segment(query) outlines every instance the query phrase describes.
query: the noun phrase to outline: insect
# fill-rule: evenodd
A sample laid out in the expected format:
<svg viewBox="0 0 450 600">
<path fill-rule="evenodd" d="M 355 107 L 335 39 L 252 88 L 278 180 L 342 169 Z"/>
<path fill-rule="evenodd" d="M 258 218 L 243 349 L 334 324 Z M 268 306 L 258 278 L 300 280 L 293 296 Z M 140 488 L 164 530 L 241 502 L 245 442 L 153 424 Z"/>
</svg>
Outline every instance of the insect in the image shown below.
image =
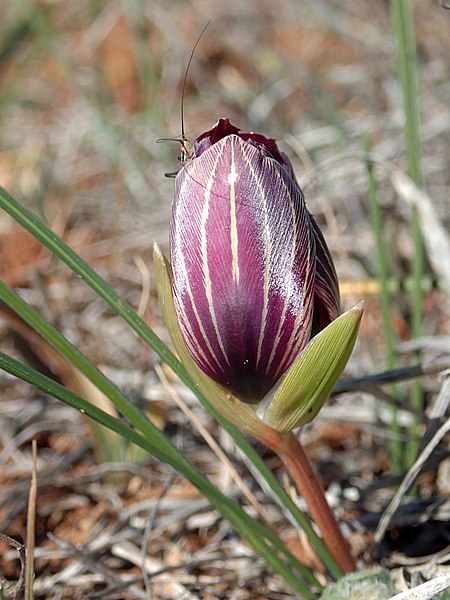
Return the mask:
<svg viewBox="0 0 450 600">
<path fill-rule="evenodd" d="M 184 112 L 184 103 L 187 78 L 196 49 L 209 25 L 211 21 L 208 21 L 199 35 L 190 55 L 183 78 L 180 107 L 181 135 L 176 137 L 168 138 L 158 138 L 157 143 L 168 141 L 180 143 L 180 153 L 177 160 L 182 164 L 186 163 L 191 157 L 191 150 L 189 141 L 185 135 Z M 175 178 L 179 171 L 174 171 L 176 172 L 165 173 L 165 176 L 169 178 Z"/>
</svg>

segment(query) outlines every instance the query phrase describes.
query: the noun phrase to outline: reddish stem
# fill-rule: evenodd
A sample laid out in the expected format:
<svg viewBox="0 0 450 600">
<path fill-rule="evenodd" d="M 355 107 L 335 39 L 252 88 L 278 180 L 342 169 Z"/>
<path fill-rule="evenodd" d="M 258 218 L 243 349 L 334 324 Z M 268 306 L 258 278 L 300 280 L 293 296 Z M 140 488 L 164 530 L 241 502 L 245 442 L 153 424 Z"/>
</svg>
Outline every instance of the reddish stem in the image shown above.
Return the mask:
<svg viewBox="0 0 450 600">
<path fill-rule="evenodd" d="M 325 543 L 344 572 L 349 573 L 356 570 L 356 563 L 350 552 L 350 548 L 344 537 L 332 511 L 326 499 L 322 485 L 307 456 L 301 444 L 292 432 L 284 437 L 283 443 L 276 447 L 272 447 L 282 460 L 295 483 L 299 492 L 304 498 L 308 506 L 311 516 L 321 531 Z"/>
</svg>

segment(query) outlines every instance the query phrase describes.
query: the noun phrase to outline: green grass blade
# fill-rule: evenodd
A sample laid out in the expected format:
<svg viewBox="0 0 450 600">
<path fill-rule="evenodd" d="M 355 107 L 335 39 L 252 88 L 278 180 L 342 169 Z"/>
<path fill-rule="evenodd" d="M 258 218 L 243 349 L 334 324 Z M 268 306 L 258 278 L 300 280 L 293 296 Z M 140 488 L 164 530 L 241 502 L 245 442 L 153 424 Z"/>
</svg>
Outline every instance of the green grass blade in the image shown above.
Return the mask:
<svg viewBox="0 0 450 600">
<path fill-rule="evenodd" d="M 173 467 L 193 482 L 211 502 L 253 546 L 274 570 L 284 577 L 291 586 L 306 599 L 314 600 L 315 594 L 310 591 L 308 583 L 303 582 L 301 576 L 279 558 L 267 541 L 271 543 L 275 549 L 283 551 L 284 547 L 281 541 L 274 533 L 245 513 L 242 508 L 224 496 L 180 453 L 165 438 L 164 443 L 169 447 L 169 452 L 165 452 L 160 443 L 155 444 L 153 439 L 142 435 L 118 419 L 112 416 L 68 390 L 61 385 L 0 351 L 0 368 L 31 384 L 99 422 Z M 304 566 L 302 575 L 314 586 L 320 588 L 312 573 Z"/>
<path fill-rule="evenodd" d="M 368 193 L 369 207 L 375 239 L 378 273 L 380 284 L 380 298 L 386 354 L 386 368 L 393 369 L 396 365 L 396 355 L 395 351 L 396 337 L 394 333 L 392 318 L 393 305 L 389 285 L 389 272 L 383 228 L 383 222 L 377 194 L 377 186 L 374 174 L 373 163 L 367 159 L 366 164 L 368 180 Z M 401 431 L 398 421 L 398 409 L 390 405 L 392 438 L 390 442 L 390 461 L 392 473 L 403 473 L 403 445 L 399 437 Z M 368 155 L 370 151 L 368 139 L 364 140 L 365 151 Z M 395 386 L 392 391 L 397 398 Z"/>
<path fill-rule="evenodd" d="M 150 453 L 164 462 L 169 463 L 170 457 L 162 452 L 161 449 L 154 445 L 146 438 L 128 425 L 72 392 L 60 384 L 39 372 L 0 351 L 0 367 L 1 369 L 30 384 L 44 392 L 61 401 L 83 414 L 93 419 L 100 424 L 114 431 L 124 438 L 142 447 Z"/>
<path fill-rule="evenodd" d="M 419 96 L 413 3 L 406 0 L 390 0 L 396 40 L 399 76 L 402 88 L 405 119 L 405 129 L 409 175 L 417 185 L 421 185 L 421 150 Z M 424 294 L 422 282 L 424 273 L 425 253 L 419 218 L 416 209 L 413 207 L 411 221 L 411 233 L 414 243 L 414 256 L 412 266 L 415 284 L 412 296 L 412 337 L 420 337 L 423 333 L 423 321 L 424 315 L 423 306 Z M 416 419 L 411 429 L 412 438 L 407 449 L 406 468 L 414 462 L 420 441 L 418 430 L 419 424 Z M 417 380 L 413 383 L 412 392 L 412 402 L 415 407 L 422 410 L 424 401 L 421 381 Z M 415 356 L 420 362 L 420 353 Z"/>
<path fill-rule="evenodd" d="M 0 280 L 0 299 L 14 311 L 68 360 L 73 365 L 82 373 L 100 390 L 107 396 L 118 410 L 139 430 L 147 436 L 159 436 L 160 432 L 141 411 L 132 405 L 129 401 L 113 383 L 86 357 L 57 330 L 29 305 L 13 290 L 4 282 Z"/>
<path fill-rule="evenodd" d="M 97 272 L 80 257 L 60 238 L 55 234 L 30 211 L 15 200 L 4 188 L 0 187 L 0 206 L 87 283 L 111 308 L 125 320 L 143 341 L 150 345 L 163 361 L 167 363 L 186 385 L 198 396 L 199 400 L 209 407 L 207 400 L 200 395 L 194 383 L 183 366 L 169 349 L 162 341 L 135 312 L 107 283 Z M 241 433 L 212 410 L 213 415 L 224 429 L 229 433 L 240 448 L 250 459 L 274 492 L 299 525 L 305 532 L 319 556 L 334 578 L 339 578 L 342 574 L 341 570 L 327 548 L 312 527 L 306 516 L 295 506 L 276 479 L 250 444 Z"/>
<path fill-rule="evenodd" d="M 192 383 L 183 367 L 162 340 L 151 330 L 126 301 L 121 298 L 93 268 L 89 265 L 58 236 L 51 231 L 36 215 L 16 201 L 5 189 L 0 186 L 0 207 L 8 213 L 81 278 L 118 314 L 128 323 L 141 338 L 151 346 L 164 362 L 167 362 L 177 375 L 191 387 Z"/>
<path fill-rule="evenodd" d="M 396 41 L 399 75 L 403 93 L 407 148 L 408 168 L 409 175 L 418 186 L 421 182 L 421 171 L 420 167 L 421 159 L 420 124 L 420 117 L 418 99 L 419 94 L 417 68 L 417 60 L 413 8 L 413 3 L 407 0 L 391 0 L 391 7 Z"/>
</svg>

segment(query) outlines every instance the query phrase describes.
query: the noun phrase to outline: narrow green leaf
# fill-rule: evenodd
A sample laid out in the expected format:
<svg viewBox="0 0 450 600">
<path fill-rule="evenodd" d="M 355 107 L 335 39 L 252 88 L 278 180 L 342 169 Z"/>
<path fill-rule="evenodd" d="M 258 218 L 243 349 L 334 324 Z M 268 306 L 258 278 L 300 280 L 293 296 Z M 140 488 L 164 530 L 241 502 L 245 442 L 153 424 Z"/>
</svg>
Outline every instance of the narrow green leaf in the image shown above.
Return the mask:
<svg viewBox="0 0 450 600">
<path fill-rule="evenodd" d="M 421 147 L 419 87 L 414 18 L 414 3 L 403 0 L 391 0 L 391 7 L 397 51 L 398 69 L 403 95 L 403 101 L 405 120 L 405 133 L 409 175 L 416 185 L 420 186 L 422 178 L 421 167 Z M 424 293 L 422 283 L 425 267 L 426 254 L 421 230 L 422 224 L 417 209 L 413 206 L 410 226 L 411 236 L 414 242 L 414 251 L 412 263 L 414 286 L 412 297 L 412 309 L 411 324 L 413 337 L 417 338 L 423 336 L 424 302 Z M 420 442 L 419 422 L 415 419 L 410 430 L 410 440 L 406 450 L 406 466 L 409 467 L 415 461 Z M 419 409 L 423 409 L 424 403 L 424 395 L 421 381 L 419 379 L 414 382 L 412 390 L 412 404 Z M 420 362 L 421 356 L 419 350 L 416 354 L 416 359 Z"/>
<path fill-rule="evenodd" d="M 268 540 L 278 551 L 284 548 L 280 539 L 266 527 L 245 513 L 243 509 L 218 491 L 182 454 L 175 450 L 176 454 L 162 452 L 160 445 L 154 443 L 154 439 L 149 439 L 122 422 L 117 418 L 109 414 L 68 390 L 56 382 L 5 354 L 0 351 L 0 368 L 31 384 L 97 421 L 173 467 L 193 482 L 211 502 L 233 525 L 249 542 L 274 570 L 284 577 L 291 586 L 307 600 L 314 600 L 315 594 L 310 590 L 309 585 L 302 581 L 301 576 L 280 559 L 268 543 Z M 306 577 L 314 587 L 321 587 L 306 567 L 302 566 Z M 167 445 L 171 443 L 166 439 Z"/>
<path fill-rule="evenodd" d="M 159 436 L 160 432 L 141 411 L 132 405 L 129 401 L 111 381 L 80 351 L 28 304 L 13 290 L 4 282 L 0 280 L 0 299 L 14 311 L 68 360 L 99 389 L 108 397 L 121 414 L 127 417 L 134 426 L 145 434 Z"/>
<path fill-rule="evenodd" d="M 396 340 L 395 328 L 393 326 L 393 310 L 392 295 L 389 289 L 389 274 L 387 248 L 384 233 L 384 223 L 378 198 L 377 185 L 374 173 L 374 165 L 368 158 L 366 162 L 368 179 L 368 202 L 375 238 L 377 261 L 376 266 L 380 284 L 380 301 L 382 313 L 384 337 L 386 352 L 386 365 L 388 369 L 393 369 L 396 365 L 396 354 L 395 350 Z M 403 443 L 400 438 L 401 428 L 398 421 L 398 408 L 394 406 L 389 406 L 391 417 L 390 429 L 392 434 L 389 442 L 390 448 L 391 468 L 393 472 L 398 474 L 403 471 Z M 394 384 L 390 389 L 395 398 L 399 398 L 398 390 Z M 369 156 L 370 148 L 367 136 L 364 142 L 366 152 Z"/>
<path fill-rule="evenodd" d="M 123 298 L 117 294 L 99 274 L 50 229 L 32 212 L 15 200 L 5 189 L 0 186 L 0 207 L 8 213 L 81 278 L 118 314 L 124 319 L 143 340 L 151 346 L 163 360 L 168 363 L 177 375 L 191 387 L 192 383 L 184 368 L 165 344 L 146 324 Z"/>
<path fill-rule="evenodd" d="M 0 351 L 0 368 L 5 371 L 26 382 L 77 410 L 81 413 L 93 419 L 98 423 L 117 433 L 122 437 L 144 448 L 148 452 L 165 462 L 171 465 L 171 457 L 163 452 L 157 445 L 152 444 L 151 440 L 146 438 L 119 419 L 104 411 L 48 377 Z"/>
<path fill-rule="evenodd" d="M 289 370 L 270 401 L 263 401 L 258 411 L 266 423 L 281 433 L 286 433 L 311 421 L 317 414 L 324 404 L 345 367 L 353 349 L 356 339 L 363 311 L 362 302 L 337 318 L 311 340 L 298 359 Z"/>
</svg>

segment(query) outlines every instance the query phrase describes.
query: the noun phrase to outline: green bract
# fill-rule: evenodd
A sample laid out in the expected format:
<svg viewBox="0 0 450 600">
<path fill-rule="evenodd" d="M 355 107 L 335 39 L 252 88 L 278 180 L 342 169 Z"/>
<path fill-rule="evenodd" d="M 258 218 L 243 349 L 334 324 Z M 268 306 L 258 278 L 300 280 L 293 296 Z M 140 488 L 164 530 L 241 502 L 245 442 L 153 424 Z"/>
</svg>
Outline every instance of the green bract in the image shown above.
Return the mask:
<svg viewBox="0 0 450 600">
<path fill-rule="evenodd" d="M 288 432 L 311 421 L 318 413 L 327 399 L 346 365 L 354 347 L 363 311 L 363 304 L 359 303 L 333 321 L 312 339 L 285 376 L 272 398 L 265 399 L 258 409 L 258 414 L 264 422 L 281 433 Z"/>
</svg>

